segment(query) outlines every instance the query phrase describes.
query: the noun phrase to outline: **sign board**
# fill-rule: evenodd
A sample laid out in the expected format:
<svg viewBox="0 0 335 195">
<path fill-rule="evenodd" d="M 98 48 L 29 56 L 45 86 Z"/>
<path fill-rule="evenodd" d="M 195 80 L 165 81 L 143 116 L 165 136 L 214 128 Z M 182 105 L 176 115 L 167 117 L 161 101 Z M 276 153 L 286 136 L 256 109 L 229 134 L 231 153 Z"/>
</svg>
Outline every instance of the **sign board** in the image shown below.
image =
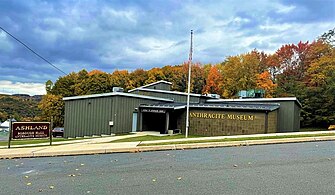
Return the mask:
<svg viewBox="0 0 335 195">
<path fill-rule="evenodd" d="M 158 113 L 165 113 L 166 111 L 167 110 L 159 109 L 152 109 L 142 108 L 141 111 L 143 112 Z"/>
<path fill-rule="evenodd" d="M 13 122 L 12 125 L 12 139 L 21 139 L 48 138 L 50 137 L 50 123 L 48 122 Z"/>
</svg>

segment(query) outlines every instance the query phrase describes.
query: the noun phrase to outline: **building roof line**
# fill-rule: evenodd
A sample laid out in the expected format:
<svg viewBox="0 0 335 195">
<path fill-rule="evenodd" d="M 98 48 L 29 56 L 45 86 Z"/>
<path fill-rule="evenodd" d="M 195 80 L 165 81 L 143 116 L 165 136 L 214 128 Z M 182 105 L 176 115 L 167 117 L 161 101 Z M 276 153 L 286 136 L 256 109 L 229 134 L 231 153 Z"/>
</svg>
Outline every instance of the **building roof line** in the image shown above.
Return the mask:
<svg viewBox="0 0 335 195">
<path fill-rule="evenodd" d="M 251 110 L 268 111 L 272 111 L 277 110 L 280 106 L 280 104 L 278 103 L 266 104 L 268 103 L 248 103 L 228 102 L 230 103 L 214 104 L 190 104 L 190 108 L 204 108 L 221 109 L 225 109 L 232 110 L 230 109 L 243 110 Z M 140 105 L 140 107 L 145 108 L 149 108 L 168 109 L 174 109 L 174 110 L 186 108 L 186 104 L 173 103 L 171 104 L 164 104 L 158 103 L 160 104 L 146 104 Z"/>
<path fill-rule="evenodd" d="M 208 102 L 212 102 L 210 103 L 221 102 L 250 102 L 267 101 L 269 102 L 274 101 L 295 101 L 301 108 L 302 106 L 302 105 L 299 100 L 295 97 L 283 97 L 281 98 L 251 98 L 233 99 L 210 99 L 205 101 Z"/>
<path fill-rule="evenodd" d="M 68 97 L 64 97 L 63 99 L 64 101 L 71 100 L 83 99 L 96 98 L 102 97 L 117 96 L 121 96 L 132 97 L 136 98 L 147 99 L 163 101 L 170 102 L 174 102 L 174 100 L 165 98 L 161 98 L 157 97 L 149 96 L 134 94 L 118 92 L 112 92 L 110 93 L 94 94 L 90 95 L 76 96 Z"/>
<path fill-rule="evenodd" d="M 183 95 L 187 95 L 187 93 L 183 92 L 173 91 L 161 90 L 153 89 L 141 88 L 137 88 L 133 91 L 137 90 L 144 91 L 154 92 L 165 93 L 174 94 Z M 190 95 L 192 96 L 199 97 L 203 96 L 204 95 L 191 93 Z M 203 97 L 207 97 L 209 96 L 205 96 Z"/>
<path fill-rule="evenodd" d="M 159 80 L 161 81 L 156 81 L 156 82 L 145 85 L 144 86 L 140 86 L 140 87 L 129 90 L 128 92 L 132 92 L 138 89 L 143 88 L 149 87 L 156 84 L 163 83 L 167 84 L 172 85 L 172 83 L 164 80 Z"/>
</svg>

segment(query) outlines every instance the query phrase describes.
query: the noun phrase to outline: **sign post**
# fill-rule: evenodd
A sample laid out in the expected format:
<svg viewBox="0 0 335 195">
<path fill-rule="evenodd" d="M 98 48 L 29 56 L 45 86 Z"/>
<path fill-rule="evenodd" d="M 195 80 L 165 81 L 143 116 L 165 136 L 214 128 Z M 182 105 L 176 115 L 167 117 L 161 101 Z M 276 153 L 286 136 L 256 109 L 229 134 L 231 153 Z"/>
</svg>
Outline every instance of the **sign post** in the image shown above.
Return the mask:
<svg viewBox="0 0 335 195">
<path fill-rule="evenodd" d="M 11 139 L 12 135 L 12 120 L 10 116 L 9 129 L 9 135 L 8 144 L 8 148 L 10 148 Z"/>
<path fill-rule="evenodd" d="M 52 139 L 53 135 L 52 137 L 53 122 L 53 117 L 51 117 L 51 121 L 49 130 L 50 142 L 50 147 L 52 144 Z"/>
</svg>

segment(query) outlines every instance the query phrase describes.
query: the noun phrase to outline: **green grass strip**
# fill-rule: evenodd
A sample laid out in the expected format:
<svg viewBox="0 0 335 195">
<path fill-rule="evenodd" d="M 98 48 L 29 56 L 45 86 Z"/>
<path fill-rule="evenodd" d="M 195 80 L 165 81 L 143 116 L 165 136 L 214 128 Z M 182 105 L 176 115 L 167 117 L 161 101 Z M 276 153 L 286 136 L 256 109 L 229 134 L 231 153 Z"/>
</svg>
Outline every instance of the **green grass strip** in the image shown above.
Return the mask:
<svg viewBox="0 0 335 195">
<path fill-rule="evenodd" d="M 185 135 L 179 134 L 180 135 L 163 136 L 155 136 L 149 135 L 136 137 L 128 138 L 112 141 L 113 143 L 118 142 L 131 142 L 146 141 L 163 140 L 177 139 L 181 139 L 185 138 Z M 189 138 L 196 138 L 203 137 L 205 136 L 189 136 Z"/>
<path fill-rule="evenodd" d="M 258 140 L 277 139 L 294 138 L 311 137 L 330 136 L 335 136 L 335 133 L 331 133 L 327 134 L 323 133 L 325 134 L 311 134 L 295 135 L 291 135 L 275 136 L 257 137 L 253 137 L 233 138 L 225 138 L 221 139 L 205 140 L 197 140 L 181 141 L 167 142 L 159 143 L 143 144 L 139 144 L 139 146 L 146 146 L 163 145 L 167 145 L 184 144 L 203 143 L 222 142 L 239 141 Z"/>
<path fill-rule="evenodd" d="M 25 140 L 13 140 L 11 141 L 11 145 L 19 145 L 36 144 L 44 143 L 48 143 L 51 141 L 48 139 L 29 139 Z M 61 138 L 54 138 L 53 137 L 52 142 L 69 141 L 85 139 L 87 138 L 70 139 L 62 138 Z M 0 141 L 0 146 L 6 146 L 8 145 L 8 141 Z"/>
</svg>

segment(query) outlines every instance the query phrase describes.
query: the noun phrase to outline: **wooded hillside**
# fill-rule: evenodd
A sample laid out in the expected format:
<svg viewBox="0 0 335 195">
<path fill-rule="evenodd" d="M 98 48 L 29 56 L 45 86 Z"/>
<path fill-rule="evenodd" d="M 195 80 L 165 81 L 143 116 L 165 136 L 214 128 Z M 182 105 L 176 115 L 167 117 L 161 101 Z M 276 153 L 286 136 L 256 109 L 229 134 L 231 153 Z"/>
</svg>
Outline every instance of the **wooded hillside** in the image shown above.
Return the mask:
<svg viewBox="0 0 335 195">
<path fill-rule="evenodd" d="M 41 111 L 38 107 L 38 103 L 40 102 L 33 99 L 29 99 L 23 98 L 7 95 L 0 95 L 0 121 L 2 122 L 8 119 L 9 115 L 10 116 L 20 121 L 32 121 L 37 120 L 39 115 L 41 115 Z"/>
</svg>

